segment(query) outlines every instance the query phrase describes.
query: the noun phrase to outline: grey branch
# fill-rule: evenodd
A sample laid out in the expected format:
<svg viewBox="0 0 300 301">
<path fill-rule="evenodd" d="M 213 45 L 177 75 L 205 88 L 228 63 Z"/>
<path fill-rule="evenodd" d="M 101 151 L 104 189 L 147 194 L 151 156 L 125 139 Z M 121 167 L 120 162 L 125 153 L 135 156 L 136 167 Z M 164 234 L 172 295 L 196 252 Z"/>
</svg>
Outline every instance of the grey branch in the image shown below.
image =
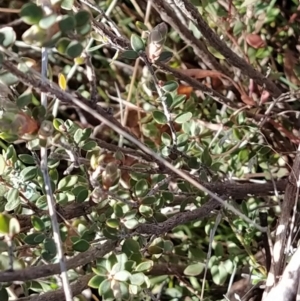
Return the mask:
<svg viewBox="0 0 300 301">
<path fill-rule="evenodd" d="M 0 272 L 0 282 L 27 281 L 58 274 L 60 273 L 60 267 L 58 263 L 56 264 L 52 264 L 32 267 L 21 270 Z M 90 262 L 102 257 L 113 250 L 116 246 L 116 241 L 109 241 L 101 245 L 98 245 L 89 249 L 88 251 L 81 253 L 66 261 L 66 265 L 68 270 L 84 265 Z"/>
<path fill-rule="evenodd" d="M 213 210 L 220 207 L 220 203 L 212 198 L 211 200 L 206 203 L 199 208 L 192 211 L 190 211 L 179 213 L 173 216 L 167 220 L 158 224 L 150 224 L 148 223 L 139 225 L 137 229 L 136 228 L 136 233 L 143 234 L 147 234 L 160 235 L 169 231 L 178 225 L 183 224 L 196 220 L 200 220 L 211 215 Z"/>
<path fill-rule="evenodd" d="M 292 301 L 296 300 L 298 290 L 300 275 L 300 246 L 297 250 L 293 255 L 289 263 L 285 269 L 283 274 L 280 280 L 276 286 L 272 289 L 264 301 Z"/>
<path fill-rule="evenodd" d="M 26 297 L 18 299 L 18 301 L 55 301 L 59 300 L 60 301 L 65 300 L 64 291 L 63 289 L 59 289 L 55 291 L 50 291 L 43 294 Z M 71 284 L 71 288 L 73 296 L 79 295 L 86 288 L 89 281 L 93 276 L 93 274 L 89 274 L 87 275 L 81 276 L 77 281 Z"/>
</svg>

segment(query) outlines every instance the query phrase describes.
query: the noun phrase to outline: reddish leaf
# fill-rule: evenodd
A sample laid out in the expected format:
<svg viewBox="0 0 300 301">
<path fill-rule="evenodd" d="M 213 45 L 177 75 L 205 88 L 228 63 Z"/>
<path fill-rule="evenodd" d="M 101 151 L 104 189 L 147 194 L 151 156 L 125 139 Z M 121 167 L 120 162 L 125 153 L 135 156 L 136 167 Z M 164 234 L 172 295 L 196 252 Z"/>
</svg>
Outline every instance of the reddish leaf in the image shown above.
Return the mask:
<svg viewBox="0 0 300 301">
<path fill-rule="evenodd" d="M 248 34 L 246 37 L 246 42 L 252 47 L 256 49 L 263 48 L 267 45 L 266 44 L 265 42 L 259 35 L 255 34 Z"/>
</svg>

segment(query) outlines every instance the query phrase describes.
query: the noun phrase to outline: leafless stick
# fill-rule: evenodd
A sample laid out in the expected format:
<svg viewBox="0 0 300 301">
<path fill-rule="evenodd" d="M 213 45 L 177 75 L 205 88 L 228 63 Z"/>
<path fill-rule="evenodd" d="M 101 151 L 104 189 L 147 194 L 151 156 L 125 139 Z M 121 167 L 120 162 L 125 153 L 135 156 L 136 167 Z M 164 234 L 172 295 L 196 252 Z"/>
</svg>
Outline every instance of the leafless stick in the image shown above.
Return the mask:
<svg viewBox="0 0 300 301">
<path fill-rule="evenodd" d="M 40 266 L 30 267 L 22 270 L 10 271 L 6 271 L 0 272 L 0 282 L 24 281 L 28 281 L 61 273 L 60 272 L 60 267 L 59 263 L 55 263 L 57 264 L 52 264 Z M 109 241 L 103 244 L 91 247 L 88 251 L 81 253 L 66 261 L 66 266 L 67 270 L 76 268 L 80 266 L 84 265 L 104 256 L 105 255 L 110 252 L 113 251 L 117 243 L 113 241 Z"/>
<path fill-rule="evenodd" d="M 278 224 L 276 231 L 275 241 L 273 251 L 273 263 L 269 272 L 266 284 L 266 288 L 264 293 L 263 300 L 267 298 L 268 294 L 277 282 L 280 275 L 283 269 L 287 254 L 284 253 L 287 241 L 287 239 L 291 214 L 293 210 L 295 202 L 295 199 L 298 194 L 299 187 L 298 186 L 298 182 L 300 170 L 300 154 L 299 149 L 295 158 L 292 169 L 290 173 L 287 185 L 279 219 Z"/>
<path fill-rule="evenodd" d="M 135 232 L 139 234 L 152 234 L 158 236 L 169 231 L 178 225 L 187 223 L 197 219 L 200 220 L 211 215 L 211 211 L 215 209 L 221 205 L 217 201 L 212 199 L 200 207 L 192 211 L 185 212 L 176 214 L 167 220 L 156 225 L 147 223 L 139 225 L 136 229 Z"/>
<path fill-rule="evenodd" d="M 99 6 L 94 4 L 87 0 L 78 0 L 82 3 L 85 4 L 91 8 L 99 13 L 101 17 L 102 17 L 107 20 L 108 23 L 114 31 L 117 36 L 121 37 L 121 33 L 120 33 L 118 28 L 114 22 L 109 16 L 109 13 L 104 12 Z"/>
<path fill-rule="evenodd" d="M 55 208 L 55 203 L 51 186 L 50 176 L 48 170 L 48 158 L 46 142 L 41 142 L 40 152 L 41 158 L 41 169 L 43 176 L 44 180 L 46 197 L 48 206 L 49 213 L 51 220 L 54 241 L 55 241 L 60 268 L 61 275 L 65 296 L 67 301 L 73 301 L 72 293 L 69 282 L 67 272 L 64 254 L 63 247 L 60 235 L 60 231 Z M 48 51 L 46 48 L 42 48 L 42 62 L 41 73 L 43 79 L 47 76 L 48 60 Z M 46 93 L 41 93 L 41 103 L 47 111 L 47 97 Z"/>
<path fill-rule="evenodd" d="M 171 115 L 167 104 L 162 91 L 159 85 L 158 80 L 156 76 L 152 66 L 147 57 L 145 54 L 146 53 L 141 53 L 140 55 L 147 67 L 151 75 L 154 82 L 155 87 L 160 98 L 161 103 L 162 103 L 164 114 L 167 120 L 171 133 L 172 138 L 173 146 L 176 146 L 177 144 L 177 138 L 175 129 L 173 124 Z"/>
<path fill-rule="evenodd" d="M 267 297 L 262 300 L 267 301 L 292 301 L 296 300 L 297 295 L 300 276 L 300 246 L 297 250 L 293 255 L 289 263 L 285 269 L 281 278 L 277 285 L 270 291 Z"/>
<path fill-rule="evenodd" d="M 98 101 L 97 82 L 96 77 L 95 70 L 92 64 L 91 58 L 88 52 L 85 52 L 84 56 L 85 56 L 86 67 L 87 73 L 87 77 L 90 84 L 90 92 L 91 94 L 90 98 L 95 106 Z"/>
<path fill-rule="evenodd" d="M 216 219 L 215 224 L 213 228 L 210 232 L 209 245 L 205 267 L 204 274 L 202 281 L 201 297 L 200 300 L 202 301 L 204 296 L 205 284 L 209 261 L 211 257 L 212 244 L 214 239 L 215 233 L 220 222 L 222 217 L 221 212 L 219 212 Z"/>
<path fill-rule="evenodd" d="M 51 291 L 38 295 L 25 297 L 23 298 L 19 298 L 18 301 L 54 301 L 61 300 L 59 301 L 65 300 L 64 297 L 64 291 L 61 289 L 57 289 L 59 290 Z M 74 297 L 78 295 L 85 289 L 86 289 L 88 282 L 93 276 L 93 274 L 86 274 L 88 275 L 80 276 L 77 281 L 71 284 L 71 289 Z"/>
</svg>

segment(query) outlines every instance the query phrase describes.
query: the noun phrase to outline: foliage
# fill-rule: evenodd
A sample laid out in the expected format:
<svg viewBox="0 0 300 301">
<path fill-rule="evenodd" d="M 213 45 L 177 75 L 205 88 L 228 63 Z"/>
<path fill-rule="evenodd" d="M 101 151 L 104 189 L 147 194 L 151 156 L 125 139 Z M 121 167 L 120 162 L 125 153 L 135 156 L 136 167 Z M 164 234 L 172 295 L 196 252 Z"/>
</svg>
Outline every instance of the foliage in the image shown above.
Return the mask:
<svg viewBox="0 0 300 301">
<path fill-rule="evenodd" d="M 101 300 L 201 300 L 223 300 L 225 293 L 229 299 L 237 292 L 228 286 L 231 281 L 239 281 L 245 269 L 250 276 L 250 286 L 265 281 L 268 275 L 267 260 L 259 260 L 259 253 L 265 248 L 263 226 L 272 231 L 280 214 L 279 199 L 283 194 L 286 182 L 282 179 L 290 174 L 293 150 L 299 142 L 295 113 L 298 109 L 298 102 L 285 103 L 275 90 L 269 89 L 272 83 L 284 93 L 299 86 L 299 61 L 294 41 L 299 37 L 297 5 L 294 0 L 287 9 L 274 1 L 219 1 L 191 1 L 211 29 L 244 60 L 249 69 L 237 71 L 226 55 L 211 45 L 197 25 L 183 15 L 185 11 L 176 11 L 184 22 L 174 29 L 164 23 L 176 16 L 168 15 L 156 0 L 149 16 L 145 15 L 148 1 L 93 1 L 65 1 L 52 1 L 46 8 L 37 1 L 5 1 L 9 12 L 1 20 L 0 47 L 0 148 L 0 300 L 8 300 L 12 291 L 22 288 L 21 296 L 29 297 L 43 293 L 37 300 L 48 300 L 52 294 L 58 293 L 57 300 L 63 300 L 64 292 L 57 277 L 54 264 L 58 262 L 58 247 L 54 238 L 40 150 L 47 146 L 47 174 L 55 202 L 63 251 L 69 266 L 68 277 L 77 300 L 91 300 L 83 291 L 88 288 Z M 41 54 L 46 50 L 49 55 L 45 80 L 41 75 Z M 223 206 L 212 200 L 205 189 L 218 196 L 232 207 Z M 248 78 L 253 66 L 267 83 L 262 85 L 257 78 Z M 200 41 L 207 44 L 205 57 L 198 56 Z M 193 39 L 187 48 L 183 41 L 189 33 Z M 23 278 L 13 278 L 18 269 L 24 269 Z M 47 109 L 42 102 L 42 92 L 48 96 Z M 176 170 L 190 176 L 189 180 L 177 174 Z M 103 121 L 102 117 L 115 125 L 114 129 Z M 111 17 L 104 17 L 103 11 L 111 11 Z M 36 275 L 31 266 L 39 268 L 41 272 Z M 243 286 L 241 294 L 245 294 L 249 288 Z M 251 179 L 261 182 L 260 189 Z M 203 186 L 194 187 L 192 180 Z M 272 191 L 275 184 L 279 196 Z M 6 279 L 6 270 L 13 274 Z M 146 151 L 134 141 L 141 142 Z"/>
</svg>

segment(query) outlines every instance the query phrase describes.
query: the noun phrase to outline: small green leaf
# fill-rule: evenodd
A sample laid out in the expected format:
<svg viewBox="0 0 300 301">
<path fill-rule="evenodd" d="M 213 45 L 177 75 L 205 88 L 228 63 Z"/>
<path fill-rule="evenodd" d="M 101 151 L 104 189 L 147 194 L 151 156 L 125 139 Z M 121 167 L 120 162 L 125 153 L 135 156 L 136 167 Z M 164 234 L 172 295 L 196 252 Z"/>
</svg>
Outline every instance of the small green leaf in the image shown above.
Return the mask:
<svg viewBox="0 0 300 301">
<path fill-rule="evenodd" d="M 159 111 L 155 110 L 157 111 L 153 111 L 152 114 L 155 121 L 160 124 L 166 124 L 168 122 L 167 119 L 167 118 L 163 112 Z"/>
<path fill-rule="evenodd" d="M 37 245 L 43 242 L 45 238 L 44 234 L 37 232 L 35 233 L 30 234 L 24 238 L 24 242 L 29 245 Z"/>
<path fill-rule="evenodd" d="M 71 10 L 73 8 L 74 2 L 76 0 L 62 0 L 61 3 L 61 8 L 67 10 Z"/>
<path fill-rule="evenodd" d="M 60 182 L 58 184 L 58 190 L 63 191 L 69 190 L 70 189 L 74 187 L 78 182 L 78 176 L 74 175 L 69 175 L 60 180 Z"/>
<path fill-rule="evenodd" d="M 145 50 L 145 46 L 143 41 L 140 36 L 136 35 L 137 34 L 132 34 L 131 37 L 131 45 L 132 49 L 136 51 L 137 52 L 143 51 Z"/>
<path fill-rule="evenodd" d="M 49 28 L 55 24 L 57 19 L 57 15 L 55 14 L 51 14 L 49 15 L 48 15 L 42 18 L 39 22 L 39 27 L 46 30 L 51 29 Z"/>
<path fill-rule="evenodd" d="M 37 24 L 43 16 L 43 11 L 41 7 L 36 5 L 35 3 L 28 3 L 24 5 L 23 4 L 20 14 L 22 21 L 29 25 Z"/>
<path fill-rule="evenodd" d="M 67 55 L 72 58 L 76 58 L 76 57 L 80 56 L 84 48 L 83 48 L 82 44 L 77 41 L 71 41 L 67 47 L 66 50 L 66 55 Z"/>
<path fill-rule="evenodd" d="M 83 252 L 87 251 L 89 249 L 90 245 L 86 240 L 80 239 L 74 243 L 72 247 L 74 251 Z"/>
<path fill-rule="evenodd" d="M 174 248 L 174 244 L 171 242 L 173 241 L 167 240 L 165 241 L 164 242 L 164 252 L 172 252 Z"/>
<path fill-rule="evenodd" d="M 150 246 L 148 249 L 149 253 L 155 255 L 162 254 L 163 252 L 163 248 L 162 248 L 158 246 Z"/>
<path fill-rule="evenodd" d="M 85 25 L 80 27 L 76 27 L 76 31 L 78 35 L 84 36 L 90 33 L 92 28 L 90 23 L 86 23 Z"/>
<path fill-rule="evenodd" d="M 89 141 L 87 142 L 81 147 L 83 150 L 88 151 L 92 150 L 97 147 L 97 143 L 94 141 Z"/>
<path fill-rule="evenodd" d="M 148 30 L 147 26 L 143 23 L 139 21 L 136 21 L 135 24 L 138 28 L 144 31 L 147 31 Z"/>
<path fill-rule="evenodd" d="M 117 219 L 110 218 L 106 220 L 106 225 L 111 228 L 119 228 L 120 221 Z"/>
<path fill-rule="evenodd" d="M 93 272 L 97 275 L 106 277 L 107 278 L 108 273 L 109 273 L 105 267 L 100 265 L 97 265 L 97 268 L 92 268 Z"/>
<path fill-rule="evenodd" d="M 141 204 L 146 205 L 152 205 L 156 203 L 157 202 L 157 198 L 153 196 L 146 196 L 146 197 L 142 199 Z"/>
<path fill-rule="evenodd" d="M 211 166 L 212 162 L 212 160 L 211 156 L 209 152 L 209 149 L 206 147 L 203 151 L 203 153 L 201 155 L 201 159 L 202 163 L 204 163 L 207 167 Z"/>
<path fill-rule="evenodd" d="M 20 203 L 19 190 L 15 188 L 11 188 L 8 192 L 7 197 L 7 202 L 5 206 L 5 210 L 10 211 L 14 210 Z"/>
<path fill-rule="evenodd" d="M 128 271 L 124 270 L 122 271 L 117 272 L 114 276 L 114 279 L 118 281 L 126 281 L 130 278 L 131 274 Z"/>
<path fill-rule="evenodd" d="M 44 241 L 44 247 L 45 249 L 50 255 L 55 256 L 57 252 L 56 245 L 53 239 L 51 238 L 46 238 Z"/>
<path fill-rule="evenodd" d="M 56 46 L 57 51 L 61 54 L 65 54 L 68 47 L 71 42 L 71 40 L 67 38 L 63 37 L 64 38 L 59 39 L 58 43 L 57 41 L 55 48 Z"/>
<path fill-rule="evenodd" d="M 132 274 L 129 279 L 130 283 L 137 286 L 141 286 L 144 283 L 145 279 L 145 275 L 142 273 L 134 273 L 136 274 Z"/>
<path fill-rule="evenodd" d="M 139 56 L 137 52 L 133 50 L 127 50 L 123 52 L 121 56 L 123 58 L 133 60 L 137 59 Z"/>
<path fill-rule="evenodd" d="M 30 166 L 25 168 L 21 171 L 20 175 L 22 178 L 24 182 L 26 182 L 30 180 L 31 180 L 36 177 L 37 173 L 37 167 L 35 166 Z"/>
<path fill-rule="evenodd" d="M 135 240 L 131 238 L 129 238 L 125 240 L 122 246 L 122 252 L 123 252 L 128 256 L 129 256 L 134 253 L 139 253 L 140 251 L 140 247 L 139 243 Z"/>
<path fill-rule="evenodd" d="M 149 218 L 153 216 L 153 211 L 151 207 L 143 205 L 142 204 L 139 208 L 139 211 L 144 217 Z"/>
<path fill-rule="evenodd" d="M 118 230 L 113 228 L 105 227 L 103 230 L 103 234 L 106 238 L 114 240 L 118 238 Z"/>
<path fill-rule="evenodd" d="M 80 11 L 76 13 L 75 18 L 76 23 L 76 27 L 81 27 L 85 25 L 90 22 L 91 15 L 88 11 L 84 10 L 80 10 Z"/>
<path fill-rule="evenodd" d="M 119 204 L 115 204 L 113 210 L 114 208 L 114 212 L 116 216 L 116 217 L 121 218 L 124 216 L 123 209 L 121 205 Z"/>
<path fill-rule="evenodd" d="M 5 161 L 3 155 L 0 155 L 0 176 L 3 175 L 4 171 L 5 171 L 6 167 L 7 166 Z"/>
<path fill-rule="evenodd" d="M 141 263 L 136 267 L 135 271 L 140 272 L 148 271 L 152 268 L 154 264 L 152 260 L 147 260 Z"/>
<path fill-rule="evenodd" d="M 193 116 L 191 112 L 185 112 L 187 113 L 182 113 L 177 116 L 174 121 L 179 124 L 185 123 L 185 122 L 189 121 L 192 117 Z"/>
<path fill-rule="evenodd" d="M 158 59 L 158 62 L 163 62 L 165 63 L 172 59 L 173 55 L 173 53 L 168 51 L 163 51 L 160 55 Z"/>
<path fill-rule="evenodd" d="M 0 66 L 1 66 L 4 60 L 4 56 L 2 52 L 0 52 Z"/>
<path fill-rule="evenodd" d="M 93 277 L 92 277 L 88 283 L 88 286 L 93 288 L 98 289 L 100 285 L 106 278 L 107 277 L 96 275 Z"/>
<path fill-rule="evenodd" d="M 3 234 L 9 234 L 9 226 L 11 218 L 11 216 L 7 214 L 0 213 L 0 233 Z"/>
<path fill-rule="evenodd" d="M 59 26 L 59 27 L 63 33 L 67 33 L 75 29 L 76 23 L 75 18 L 73 16 L 69 15 L 64 15 L 61 20 L 58 22 Z"/>
<path fill-rule="evenodd" d="M 48 210 L 48 208 L 47 199 L 45 195 L 42 195 L 41 198 L 40 196 L 36 202 L 37 207 L 42 210 Z"/>
<path fill-rule="evenodd" d="M 30 88 L 26 90 L 23 94 L 19 96 L 16 102 L 17 106 L 22 109 L 23 108 L 29 105 L 32 101 L 32 97 L 33 97 L 31 88 Z"/>
<path fill-rule="evenodd" d="M 162 87 L 162 89 L 166 92 L 172 92 L 176 90 L 177 90 L 178 86 L 178 83 L 174 81 L 169 81 L 165 83 Z"/>
<path fill-rule="evenodd" d="M 135 185 L 134 188 L 135 193 L 137 197 L 141 197 L 145 196 L 148 192 L 149 190 L 149 186 L 148 182 L 144 179 L 139 180 Z"/>
<path fill-rule="evenodd" d="M 32 217 L 31 215 L 31 221 L 33 226 L 36 231 L 43 231 L 45 228 L 44 222 L 37 216 L 33 215 Z"/>
<path fill-rule="evenodd" d="M 0 43 L 3 47 L 7 48 L 9 47 L 15 42 L 16 38 L 16 34 L 12 27 L 4 27 L 0 29 Z"/>
<path fill-rule="evenodd" d="M 227 279 L 228 275 L 228 273 L 225 267 L 222 262 L 218 264 L 211 267 L 211 272 L 212 278 L 215 284 L 219 285 L 223 285 Z"/>
<path fill-rule="evenodd" d="M 20 226 L 19 221 L 15 218 L 14 217 L 10 219 L 9 228 L 9 234 L 12 238 L 13 237 L 20 232 Z"/>
<path fill-rule="evenodd" d="M 124 221 L 124 225 L 126 228 L 131 230 L 136 228 L 138 226 L 139 222 L 135 219 L 132 219 Z"/>
<path fill-rule="evenodd" d="M 171 137 L 168 133 L 164 132 L 163 132 L 161 136 L 162 143 L 166 146 L 171 146 L 172 142 L 172 138 Z"/>
<path fill-rule="evenodd" d="M 74 194 L 76 201 L 76 202 L 81 203 L 85 201 L 88 197 L 89 193 L 88 189 L 84 186 L 76 186 L 72 191 L 73 195 Z"/>
<path fill-rule="evenodd" d="M 0 290 L 0 300 L 3 301 L 7 301 L 9 300 L 9 296 L 7 291 L 5 287 L 2 287 Z"/>
<path fill-rule="evenodd" d="M 11 86 L 16 84 L 20 81 L 19 80 L 16 76 L 9 72 L 5 70 L 1 70 L 0 73 L 0 82 L 7 85 L 7 86 Z"/>
<path fill-rule="evenodd" d="M 200 275 L 204 268 L 204 265 L 202 263 L 198 263 L 196 264 L 192 264 L 186 267 L 184 271 L 184 274 L 188 276 L 195 276 Z"/>
<path fill-rule="evenodd" d="M 99 287 L 99 290 L 98 291 L 100 296 L 101 296 L 105 295 L 111 291 L 111 281 L 108 279 L 106 279 L 102 282 L 101 283 Z"/>
</svg>

